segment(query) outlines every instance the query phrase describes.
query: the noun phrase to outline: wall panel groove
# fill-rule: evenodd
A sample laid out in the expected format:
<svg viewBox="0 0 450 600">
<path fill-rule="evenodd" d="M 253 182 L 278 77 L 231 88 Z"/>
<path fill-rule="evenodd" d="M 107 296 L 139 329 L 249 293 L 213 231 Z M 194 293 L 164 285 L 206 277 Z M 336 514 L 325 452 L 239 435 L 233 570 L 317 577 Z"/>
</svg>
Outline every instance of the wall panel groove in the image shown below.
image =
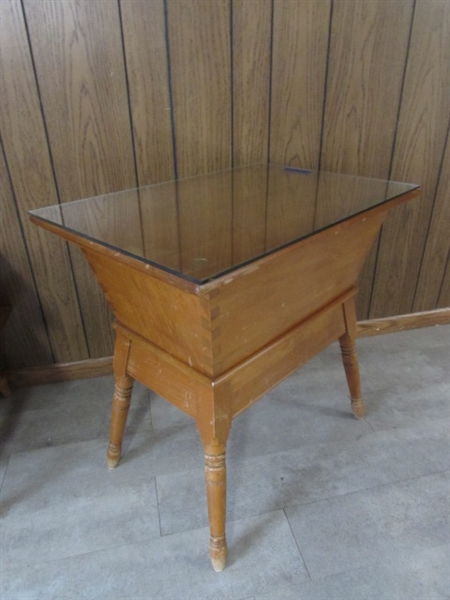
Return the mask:
<svg viewBox="0 0 450 600">
<path fill-rule="evenodd" d="M 330 5 L 326 2 L 287 0 L 274 0 L 274 32 L 272 70 L 271 141 L 270 162 L 309 168 L 317 168 L 319 161 L 319 154 L 322 120 L 322 111 L 330 13 Z"/>
<path fill-rule="evenodd" d="M 401 83 L 404 72 L 413 4 L 412 0 L 395 3 L 378 0 L 367 3 L 354 2 L 350 0 L 335 0 L 333 11 L 333 22 L 331 27 L 329 77 L 326 94 L 321 165 L 323 170 L 369 176 L 384 179 L 388 178 L 401 94 Z M 360 281 L 360 292 L 357 299 L 358 316 L 363 319 L 368 315 L 377 250 L 375 245 L 367 259 Z M 389 70 L 385 67 L 389 61 Z"/>
<path fill-rule="evenodd" d="M 167 66 L 168 84 L 170 104 L 171 129 L 172 139 L 172 148 L 174 167 L 174 178 L 178 179 L 177 151 L 176 135 L 173 96 L 172 72 L 171 69 L 170 46 L 169 36 L 168 15 L 167 0 L 164 0 L 164 25 L 166 48 Z"/>
<path fill-rule="evenodd" d="M 24 5 L 24 0 L 20 0 L 24 23 L 30 54 L 30 58 L 35 81 L 43 127 L 47 146 L 50 165 L 57 200 L 59 204 L 61 201 L 55 169 L 55 166 L 51 147 L 49 137 L 48 129 L 43 108 L 42 98 L 37 75 L 35 62 L 30 39 L 30 35 Z M 91 356 L 85 322 L 81 308 L 80 296 L 74 271 L 72 249 L 66 242 L 68 261 L 71 275 L 73 283 L 74 297 L 79 310 L 81 327 L 88 355 Z"/>
<path fill-rule="evenodd" d="M 164 181 L 172 180 L 176 175 L 176 167 L 174 161 L 173 112 L 170 90 L 170 68 L 165 27 L 164 0 L 147 0 L 132 1 L 122 0 L 121 7 L 126 64 L 128 73 L 129 91 L 139 186 Z"/>
<path fill-rule="evenodd" d="M 271 37 L 271 22 L 272 4 L 271 0 L 233 0 L 233 67 L 232 71 L 233 97 L 232 108 L 233 156 L 234 166 L 267 162 L 269 105 L 270 101 Z"/>
<path fill-rule="evenodd" d="M 318 169 L 322 169 L 323 144 L 324 134 L 324 129 L 326 109 L 327 93 L 329 78 L 330 53 L 331 47 L 331 43 L 333 20 L 333 13 L 334 5 L 333 0 L 330 0 L 330 12 L 328 34 L 328 43 L 326 56 L 326 60 L 324 81 L 323 102 L 321 124 L 320 134 L 319 151 Z"/>
<path fill-rule="evenodd" d="M 208 3 L 202 0 L 171 0 L 167 3 L 175 127 L 177 144 L 177 155 L 178 177 L 186 177 L 231 168 L 231 78 L 230 67 L 229 0 L 217 0 Z"/>
<path fill-rule="evenodd" d="M 135 186 L 131 136 L 120 29 L 118 4 L 108 2 L 85 3 L 72 0 L 56 3 L 44 0 L 38 3 L 26 1 L 25 5 L 37 74 L 41 85 L 42 102 L 52 148 L 59 191 L 63 202 Z M 112 345 L 111 315 L 101 291 L 78 249 L 72 249 L 71 253 L 89 345 L 91 358 L 111 353 Z"/>
<path fill-rule="evenodd" d="M 274 6 L 275 0 L 271 0 L 270 28 L 270 43 L 269 62 L 268 103 L 267 135 L 267 158 L 270 159 L 271 154 L 271 150 L 270 146 L 271 142 L 271 123 L 272 101 L 272 93 L 273 71 L 273 49 L 274 27 Z"/>
<path fill-rule="evenodd" d="M 58 200 L 45 131 L 22 10 L 19 0 L 7 0 L 0 3 L 1 17 L 0 21 L 2 50 L 0 54 L 1 93 L 0 112 L 0 128 L 15 195 L 35 278 L 49 330 L 52 347 L 56 361 L 82 360 L 88 357 L 81 316 L 77 300 L 67 247 L 66 243 L 31 225 L 26 214 L 27 210 L 50 204 L 56 204 Z M 26 348 L 20 358 L 27 365 Z M 11 233 L 10 245 L 14 246 L 15 240 Z M 30 362 L 40 359 L 30 355 Z M 29 323 L 24 323 L 25 330 Z"/>
<path fill-rule="evenodd" d="M 444 274 L 438 299 L 437 306 L 439 308 L 445 308 L 450 306 L 450 250 L 447 259 L 446 268 Z"/>
<path fill-rule="evenodd" d="M 422 190 L 421 198 L 399 208 L 391 216 L 383 228 L 370 313 L 371 318 L 406 313 L 412 310 L 414 292 L 426 239 L 426 234 L 433 204 L 434 196 L 450 116 L 450 68 L 450 3 L 443 0 L 417 0 L 408 61 L 391 177 L 396 180 L 414 181 L 421 184 Z"/>
<path fill-rule="evenodd" d="M 131 103 L 129 78 L 128 73 L 126 55 L 124 35 L 123 20 L 120 0 L 117 0 L 118 6 L 121 41 L 121 47 L 123 54 L 123 59 L 125 80 L 127 96 L 127 103 L 128 107 L 131 136 L 131 142 L 133 153 L 133 159 L 135 178 L 136 187 L 139 187 L 139 177 L 137 167 L 135 134 L 133 124 Z"/>
<path fill-rule="evenodd" d="M 440 166 L 433 206 L 426 237 L 425 245 L 416 286 L 413 304 L 413 311 L 423 310 L 438 305 L 444 280 L 447 263 L 447 257 L 450 251 L 450 145 L 449 141 L 450 133 L 450 121 L 449 123 L 444 150 Z"/>
<path fill-rule="evenodd" d="M 20 220 L 16 201 L 10 182 L 10 177 L 4 156 L 3 145 L 1 143 L 0 161 L 0 305 L 11 305 L 13 309 L 5 328 L 4 337 L 4 343 L 9 352 L 8 366 L 13 367 L 18 365 L 29 364 L 28 355 L 30 354 L 34 364 L 39 364 L 41 360 L 54 363 L 55 359 L 51 346 L 41 300 L 35 282 Z"/>
</svg>

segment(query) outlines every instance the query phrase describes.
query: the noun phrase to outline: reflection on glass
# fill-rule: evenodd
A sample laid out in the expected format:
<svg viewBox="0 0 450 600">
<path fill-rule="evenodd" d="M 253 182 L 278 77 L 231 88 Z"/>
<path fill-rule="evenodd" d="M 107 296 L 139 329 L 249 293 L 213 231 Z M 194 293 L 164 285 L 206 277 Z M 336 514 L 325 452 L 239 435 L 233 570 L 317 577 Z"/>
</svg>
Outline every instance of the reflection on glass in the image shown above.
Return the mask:
<svg viewBox="0 0 450 600">
<path fill-rule="evenodd" d="M 272 165 L 255 165 L 212 174 L 119 192 L 31 211 L 37 217 L 119 251 L 197 282 L 204 282 L 284 246 L 292 243 L 418 187 L 416 185 L 344 175 L 295 169 Z"/>
</svg>

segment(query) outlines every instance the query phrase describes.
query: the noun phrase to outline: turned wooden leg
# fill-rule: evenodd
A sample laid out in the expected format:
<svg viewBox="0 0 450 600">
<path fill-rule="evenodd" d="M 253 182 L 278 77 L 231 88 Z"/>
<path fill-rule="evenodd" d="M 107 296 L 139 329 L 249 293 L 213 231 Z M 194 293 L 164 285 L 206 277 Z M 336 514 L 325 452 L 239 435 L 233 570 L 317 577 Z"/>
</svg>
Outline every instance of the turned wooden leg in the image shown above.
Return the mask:
<svg viewBox="0 0 450 600">
<path fill-rule="evenodd" d="M 121 450 L 122 440 L 127 418 L 130 404 L 132 389 L 134 381 L 131 377 L 125 376 L 116 380 L 114 394 L 112 404 L 112 408 L 110 430 L 110 439 L 107 452 L 107 461 L 109 469 L 117 466 L 121 457 Z"/>
<path fill-rule="evenodd" d="M 208 511 L 210 526 L 210 556 L 213 568 L 217 572 L 221 571 L 225 568 L 227 553 L 227 548 L 225 532 L 226 512 L 226 450 L 224 445 L 205 445 L 205 473 L 207 497 Z"/>
<path fill-rule="evenodd" d="M 112 409 L 110 429 L 110 439 L 107 451 L 107 463 L 109 468 L 113 468 L 117 466 L 121 457 L 121 450 L 122 440 L 129 409 L 132 389 L 134 381 L 127 373 L 127 367 L 131 344 L 131 340 L 126 337 L 118 330 L 116 336 L 113 364 L 115 379 L 115 387 L 112 405 Z"/>
<path fill-rule="evenodd" d="M 357 419 L 363 418 L 365 413 L 365 409 L 362 397 L 360 379 L 359 366 L 355 343 L 356 337 L 356 315 L 354 297 L 353 297 L 344 302 L 343 306 L 344 318 L 346 326 L 346 333 L 339 338 L 340 345 L 343 364 L 350 393 L 352 412 Z"/>
<path fill-rule="evenodd" d="M 358 359 L 354 340 L 348 334 L 344 334 L 339 340 L 341 349 L 342 359 L 350 392 L 351 404 L 351 408 L 354 415 L 357 419 L 363 418 L 365 413 L 365 409 L 362 397 L 360 379 Z"/>
</svg>

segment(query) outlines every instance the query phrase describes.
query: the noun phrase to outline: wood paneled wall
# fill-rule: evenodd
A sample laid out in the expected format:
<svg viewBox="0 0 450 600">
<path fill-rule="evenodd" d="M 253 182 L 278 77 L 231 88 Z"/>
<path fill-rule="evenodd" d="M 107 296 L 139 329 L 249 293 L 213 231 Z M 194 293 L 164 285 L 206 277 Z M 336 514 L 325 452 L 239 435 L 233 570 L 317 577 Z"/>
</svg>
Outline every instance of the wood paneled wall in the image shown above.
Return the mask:
<svg viewBox="0 0 450 600">
<path fill-rule="evenodd" d="M 449 265 L 450 197 L 450 1 L 442 0 L 117 0 L 0 0 L 0 134 L 0 303 L 10 302 L 14 309 L 2 339 L 2 352 L 10 368 L 101 357 L 112 353 L 111 317 L 102 294 L 77 250 L 29 223 L 26 210 L 120 189 L 265 161 L 420 183 L 423 196 L 396 211 L 385 225 L 362 273 L 359 318 L 390 316 L 450 305 Z"/>
</svg>

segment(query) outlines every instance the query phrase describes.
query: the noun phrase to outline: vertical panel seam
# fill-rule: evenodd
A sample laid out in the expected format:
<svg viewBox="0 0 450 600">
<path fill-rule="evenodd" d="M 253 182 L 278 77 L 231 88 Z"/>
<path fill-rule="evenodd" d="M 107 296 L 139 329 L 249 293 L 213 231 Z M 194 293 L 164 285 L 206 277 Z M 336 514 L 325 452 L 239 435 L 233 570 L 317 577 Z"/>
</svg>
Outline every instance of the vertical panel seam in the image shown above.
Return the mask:
<svg viewBox="0 0 450 600">
<path fill-rule="evenodd" d="M 234 149 L 234 50 L 233 46 L 234 42 L 233 37 L 233 0 L 229 0 L 229 5 L 230 15 L 229 21 L 230 50 L 230 88 L 231 110 L 231 141 L 230 139 L 231 147 L 231 168 L 234 168 L 235 162 Z"/>
<path fill-rule="evenodd" d="M 137 164 L 136 143 L 134 130 L 133 117 L 131 102 L 131 95 L 129 81 L 127 60 L 125 44 L 125 40 L 121 7 L 121 0 L 117 0 L 118 4 L 119 23 L 121 39 L 123 58 L 125 80 L 129 117 L 133 157 L 134 162 L 135 180 L 136 185 L 139 189 L 140 182 Z M 137 193 L 140 227 L 141 237 L 144 256 L 146 256 L 145 239 L 143 228 L 142 208 L 141 203 L 141 196 L 138 188 Z"/>
<path fill-rule="evenodd" d="M 447 258 L 445 266 L 443 273 L 442 281 L 441 282 L 439 292 L 437 296 L 437 300 L 436 305 L 439 305 L 444 285 L 445 278 L 450 260 L 450 248 L 447 254 Z"/>
<path fill-rule="evenodd" d="M 324 130 L 325 120 L 326 104 L 327 94 L 328 80 L 331 46 L 332 28 L 333 16 L 334 4 L 334 0 L 330 0 L 330 11 L 328 31 L 328 36 L 327 51 L 324 80 L 323 93 L 322 120 L 321 118 L 321 129 L 319 145 L 319 154 L 318 159 L 317 170 L 321 170 L 322 158 L 323 144 Z"/>
<path fill-rule="evenodd" d="M 450 116 L 449 118 L 445 141 L 439 167 L 435 188 L 433 195 L 432 207 L 427 227 L 424 245 L 421 258 L 413 296 L 411 310 L 413 310 L 415 304 L 419 281 L 422 269 L 428 241 L 434 212 L 436 204 L 436 200 L 441 178 L 446 151 L 449 137 L 450 125 Z M 438 301 L 442 285 L 441 283 L 439 292 L 436 301 Z M 445 271 L 444 269 L 443 278 L 445 275 Z"/>
<path fill-rule="evenodd" d="M 408 65 L 411 41 L 414 22 L 416 4 L 417 0 L 413 0 L 413 4 L 410 27 L 409 32 L 406 51 L 405 60 L 400 90 L 396 121 L 390 159 L 389 168 L 387 179 L 390 180 L 391 175 L 392 171 L 398 132 L 398 126 L 400 118 L 401 111 L 403 99 L 404 87 L 406 78 L 406 74 Z"/>
<path fill-rule="evenodd" d="M 398 128 L 403 100 L 404 87 L 406 78 L 406 74 L 408 65 L 412 34 L 414 24 L 416 4 L 417 0 L 413 0 L 413 4 L 409 31 L 403 72 L 400 90 L 397 113 L 393 140 L 392 145 L 391 154 L 387 179 L 389 181 L 392 174 L 393 164 L 397 140 Z M 384 228 L 382 224 L 378 237 L 373 274 L 369 303 L 369 307 L 367 317 L 369 317 L 372 313 L 376 277 L 378 269 L 378 265 L 380 250 L 382 242 Z"/>
<path fill-rule="evenodd" d="M 20 216 L 20 212 L 18 206 L 17 199 L 5 151 L 2 138 L 0 133 L 0 145 L 10 186 L 14 207 L 19 228 L 21 234 L 22 240 L 34 287 L 44 325 L 46 334 L 53 363 L 56 361 L 54 351 L 49 333 L 48 324 L 45 315 L 41 298 L 35 276 L 31 260 L 30 253 L 26 239 L 25 234 Z"/>
<path fill-rule="evenodd" d="M 229 31 L 230 39 L 230 86 L 231 108 L 231 137 L 230 141 L 231 145 L 231 168 L 233 169 L 235 165 L 234 123 L 234 48 L 233 25 L 234 27 L 233 18 L 233 0 L 229 0 L 229 6 L 230 14 L 229 23 L 230 33 Z M 233 263 L 234 249 L 234 176 L 232 171 L 231 176 L 231 259 Z"/>
<path fill-rule="evenodd" d="M 137 163 L 135 139 L 132 113 L 130 89 L 125 44 L 121 6 L 121 0 L 117 0 L 118 7 L 119 23 L 123 58 L 125 81 L 127 96 L 128 109 L 130 126 L 132 145 L 136 186 L 139 187 L 139 175 L 137 167 Z"/>
<path fill-rule="evenodd" d="M 270 41 L 270 57 L 269 78 L 269 82 L 268 115 L 268 129 L 267 152 L 267 156 L 266 163 L 270 165 L 271 155 L 271 124 L 272 104 L 273 66 L 273 51 L 274 29 L 274 4 L 275 0 L 271 0 L 271 18 Z"/>
<path fill-rule="evenodd" d="M 168 9 L 167 0 L 163 0 L 164 8 L 164 24 L 165 30 L 166 52 L 168 79 L 171 125 L 173 157 L 174 167 L 174 178 L 178 180 L 177 148 L 176 141 L 176 135 L 174 111 L 173 93 L 172 76 L 170 49 L 170 43 L 168 19 Z"/>
<path fill-rule="evenodd" d="M 30 57 L 37 93 L 44 132 L 46 140 L 50 163 L 58 204 L 61 204 L 61 199 L 54 163 L 49 136 L 38 78 L 33 51 L 26 13 L 24 4 L 24 0 L 20 0 L 21 4 L 26 34 L 30 53 Z M 77 304 L 88 356 L 91 359 L 91 353 L 84 319 L 81 304 L 79 292 L 74 270 L 72 256 L 68 242 L 62 243 L 66 248 Z"/>
</svg>

